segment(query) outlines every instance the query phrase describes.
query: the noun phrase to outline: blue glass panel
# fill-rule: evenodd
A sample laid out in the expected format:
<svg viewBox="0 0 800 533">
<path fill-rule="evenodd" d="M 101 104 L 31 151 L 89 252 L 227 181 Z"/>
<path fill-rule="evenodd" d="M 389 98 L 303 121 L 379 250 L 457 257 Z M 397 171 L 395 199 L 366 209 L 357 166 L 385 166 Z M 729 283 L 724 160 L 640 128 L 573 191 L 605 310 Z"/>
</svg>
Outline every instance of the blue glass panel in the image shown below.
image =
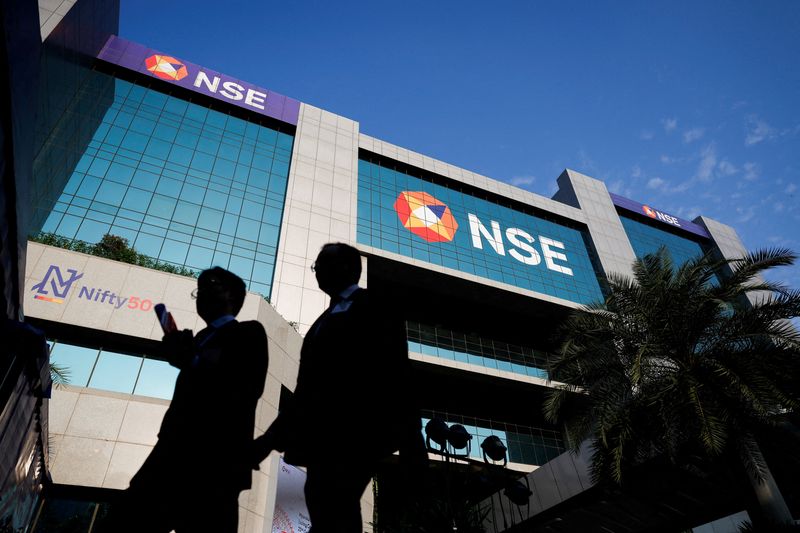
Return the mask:
<svg viewBox="0 0 800 533">
<path fill-rule="evenodd" d="M 148 171 L 140 169 L 136 170 L 131 185 L 150 191 L 154 190 L 158 181 L 159 177 L 158 175 Z"/>
<path fill-rule="evenodd" d="M 149 140 L 148 136 L 133 131 L 129 131 L 123 139 L 121 146 L 123 148 L 137 152 L 143 152 Z"/>
<path fill-rule="evenodd" d="M 137 211 L 146 211 L 152 198 L 152 193 L 148 191 L 132 187 L 127 190 L 127 191 L 121 205 L 126 208 Z"/>
<path fill-rule="evenodd" d="M 214 251 L 200 246 L 192 246 L 189 250 L 185 263 L 187 266 L 198 269 L 206 269 L 211 268 Z"/>
<path fill-rule="evenodd" d="M 174 220 L 181 223 L 193 226 L 196 224 L 200 211 L 200 206 L 195 204 L 179 201 L 177 205 L 173 219 Z"/>
<path fill-rule="evenodd" d="M 158 259 L 165 261 L 178 264 L 184 264 L 189 247 L 187 243 L 180 242 L 176 240 L 166 239 Z"/>
<path fill-rule="evenodd" d="M 141 253 L 156 258 L 159 256 L 162 245 L 163 245 L 164 239 L 160 237 L 146 233 L 139 233 L 139 234 L 134 244 L 134 248 Z"/>
<path fill-rule="evenodd" d="M 293 140 L 292 136 L 216 111 L 141 86 L 115 80 L 115 96 L 57 203 L 52 215 L 46 218 L 45 228 L 71 238 L 77 237 L 96 242 L 106 230 L 127 237 L 139 252 L 174 263 L 206 268 L 213 260 L 224 265 L 232 264 L 249 278 L 254 267 L 256 240 L 265 245 L 259 258 L 258 290 L 268 294 L 277 247 L 285 193 L 285 176 L 270 186 L 270 172 L 278 161 L 279 172 L 284 172 Z M 264 229 L 262 222 L 273 224 Z M 272 188 L 268 201 L 267 187 Z M 94 73 L 99 78 L 107 75 Z"/>
<path fill-rule="evenodd" d="M 161 195 L 154 195 L 154 196 L 147 211 L 148 214 L 160 217 L 166 219 L 170 219 L 174 211 L 177 201 L 173 198 Z"/>
<path fill-rule="evenodd" d="M 86 348 L 58 342 L 56 342 L 50 354 L 52 364 L 62 367 L 66 371 L 68 384 L 81 387 L 86 386 L 99 353 L 97 349 Z"/>
<path fill-rule="evenodd" d="M 177 198 L 179 195 L 184 182 L 162 176 L 156 188 L 156 192 L 162 195 L 165 195 L 170 197 Z"/>
<path fill-rule="evenodd" d="M 662 246 L 666 248 L 676 266 L 682 264 L 688 260 L 703 255 L 704 250 L 702 245 L 689 237 L 682 237 L 671 232 L 665 231 L 625 216 L 619 216 L 622 224 L 637 257 L 642 258 L 646 255 L 654 253 Z"/>
<path fill-rule="evenodd" d="M 101 352 L 94 370 L 89 381 L 88 387 L 106 390 L 125 393 L 132 393 L 142 361 L 141 357 L 127 355 L 106 351 Z"/>
<path fill-rule="evenodd" d="M 120 205 L 126 192 L 126 187 L 123 185 L 112 181 L 106 180 L 100 186 L 97 193 L 96 199 L 105 203 Z"/>
<path fill-rule="evenodd" d="M 164 361 L 144 359 L 138 379 L 133 394 L 171 400 L 174 390 L 175 384 L 179 371 L 177 368 L 173 367 Z"/>
<path fill-rule="evenodd" d="M 92 243 L 96 243 L 100 241 L 105 234 L 109 232 L 110 228 L 110 223 L 104 223 L 93 220 L 87 218 L 83 220 L 79 229 L 75 236 L 76 239 Z"/>
</svg>

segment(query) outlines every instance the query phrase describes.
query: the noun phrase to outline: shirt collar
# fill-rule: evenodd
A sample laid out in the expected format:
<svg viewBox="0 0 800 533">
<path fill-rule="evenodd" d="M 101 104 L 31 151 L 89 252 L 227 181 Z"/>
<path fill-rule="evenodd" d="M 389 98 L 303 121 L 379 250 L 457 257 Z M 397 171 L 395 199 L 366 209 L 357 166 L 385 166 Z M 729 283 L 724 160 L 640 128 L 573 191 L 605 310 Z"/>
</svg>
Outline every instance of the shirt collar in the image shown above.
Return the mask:
<svg viewBox="0 0 800 533">
<path fill-rule="evenodd" d="M 217 329 L 232 321 L 235 321 L 235 316 L 228 314 L 219 317 L 210 322 L 207 326 Z"/>
<path fill-rule="evenodd" d="M 343 300 L 347 300 L 352 294 L 360 288 L 357 284 L 354 284 L 346 288 L 339 293 L 339 297 Z"/>
</svg>

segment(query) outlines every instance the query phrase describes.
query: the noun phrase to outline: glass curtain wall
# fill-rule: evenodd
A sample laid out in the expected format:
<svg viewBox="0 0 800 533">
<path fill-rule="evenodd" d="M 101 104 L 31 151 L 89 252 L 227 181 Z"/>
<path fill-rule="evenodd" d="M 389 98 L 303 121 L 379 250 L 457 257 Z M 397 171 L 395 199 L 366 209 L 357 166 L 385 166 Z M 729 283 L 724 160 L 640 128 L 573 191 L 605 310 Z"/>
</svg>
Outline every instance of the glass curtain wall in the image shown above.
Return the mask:
<svg viewBox="0 0 800 533">
<path fill-rule="evenodd" d="M 293 140 L 292 134 L 261 125 L 123 80 L 114 79 L 114 98 L 41 230 L 96 244 L 106 232 L 126 238 L 137 251 L 163 262 L 198 270 L 215 265 L 229 269 L 244 279 L 250 290 L 269 296 L 270 292 L 286 191 Z M 95 76 L 112 78 L 96 71 Z"/>
</svg>

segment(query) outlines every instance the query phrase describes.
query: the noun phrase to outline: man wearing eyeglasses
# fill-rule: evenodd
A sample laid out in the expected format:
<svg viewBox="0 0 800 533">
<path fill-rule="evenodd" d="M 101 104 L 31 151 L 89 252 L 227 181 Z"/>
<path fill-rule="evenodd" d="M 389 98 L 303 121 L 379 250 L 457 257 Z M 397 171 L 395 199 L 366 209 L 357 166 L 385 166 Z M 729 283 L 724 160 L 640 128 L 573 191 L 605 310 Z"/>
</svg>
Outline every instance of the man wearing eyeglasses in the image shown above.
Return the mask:
<svg viewBox="0 0 800 533">
<path fill-rule="evenodd" d="M 331 297 L 330 306 L 313 324 L 304 339 L 294 395 L 265 434 L 254 442 L 253 464 L 257 465 L 273 450 L 284 451 L 286 463 L 307 467 L 305 496 L 313 533 L 358 533 L 363 532 L 359 501 L 381 461 L 400 449 L 402 461 L 412 460 L 417 466 L 428 460 L 421 434 L 419 413 L 411 399 L 410 372 L 404 322 L 385 304 L 357 285 L 361 272 L 361 258 L 357 249 L 342 243 L 324 245 L 312 267 L 321 290 Z"/>
<path fill-rule="evenodd" d="M 236 275 L 218 266 L 200 273 L 197 289 L 193 293 L 198 313 L 208 326 L 195 335 L 189 330 L 170 332 L 163 339 L 164 352 L 170 363 L 180 369 L 171 403 L 164 417 L 155 447 L 131 483 L 117 509 L 112 509 L 108 532 L 198 532 L 233 533 L 237 531 L 239 492 L 251 486 L 251 465 L 249 459 L 254 430 L 256 405 L 263 391 L 268 366 L 267 337 L 262 325 L 257 321 L 238 322 L 235 317 L 242 307 L 246 293 L 245 283 Z"/>
</svg>

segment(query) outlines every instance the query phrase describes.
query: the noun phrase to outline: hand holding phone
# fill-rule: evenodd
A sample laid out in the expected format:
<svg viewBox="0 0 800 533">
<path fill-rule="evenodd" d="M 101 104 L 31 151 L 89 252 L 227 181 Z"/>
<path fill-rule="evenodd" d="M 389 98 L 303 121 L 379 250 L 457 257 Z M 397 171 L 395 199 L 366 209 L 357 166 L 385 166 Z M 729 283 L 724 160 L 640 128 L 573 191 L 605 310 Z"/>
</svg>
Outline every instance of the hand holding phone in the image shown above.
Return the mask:
<svg viewBox="0 0 800 533">
<path fill-rule="evenodd" d="M 177 326 L 173 317 L 171 313 L 167 311 L 166 307 L 163 303 L 155 304 L 154 310 L 157 316 L 162 329 L 165 334 L 168 334 L 177 331 Z"/>
</svg>

